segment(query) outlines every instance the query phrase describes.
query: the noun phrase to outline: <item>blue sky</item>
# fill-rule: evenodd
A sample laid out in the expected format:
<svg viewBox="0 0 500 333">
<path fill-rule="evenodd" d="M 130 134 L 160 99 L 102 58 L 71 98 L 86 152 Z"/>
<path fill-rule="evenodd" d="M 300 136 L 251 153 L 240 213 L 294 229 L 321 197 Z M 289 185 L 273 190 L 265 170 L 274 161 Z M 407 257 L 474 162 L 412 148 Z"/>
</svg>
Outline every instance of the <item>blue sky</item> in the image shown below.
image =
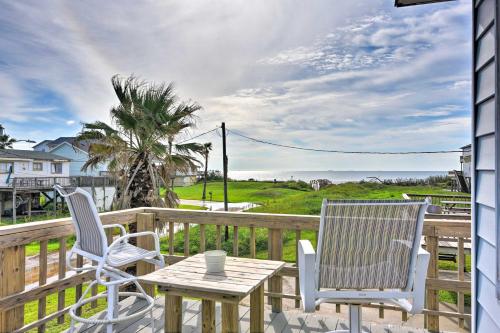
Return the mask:
<svg viewBox="0 0 500 333">
<path fill-rule="evenodd" d="M 80 123 L 98 120 L 109 121 L 108 111 L 116 102 L 110 83 L 111 75 L 133 73 L 146 80 L 175 82 L 180 98 L 198 101 L 203 107 L 198 128 L 191 135 L 213 128 L 225 120 L 228 128 L 256 137 L 280 143 L 327 149 L 395 151 L 455 149 L 470 142 L 470 0 L 395 9 L 392 0 L 258 1 L 229 0 L 223 1 L 187 1 L 107 1 L 0 1 L 0 121 L 15 138 L 40 140 L 75 134 L 81 127 Z M 235 170 L 445 170 L 459 167 L 457 155 L 405 156 L 360 156 L 286 151 L 253 143 L 230 135 L 228 139 L 230 167 Z M 215 134 L 202 139 L 213 142 L 216 147 L 210 168 L 220 168 L 220 137 Z M 27 144 L 19 143 L 16 148 L 26 148 Z"/>
</svg>

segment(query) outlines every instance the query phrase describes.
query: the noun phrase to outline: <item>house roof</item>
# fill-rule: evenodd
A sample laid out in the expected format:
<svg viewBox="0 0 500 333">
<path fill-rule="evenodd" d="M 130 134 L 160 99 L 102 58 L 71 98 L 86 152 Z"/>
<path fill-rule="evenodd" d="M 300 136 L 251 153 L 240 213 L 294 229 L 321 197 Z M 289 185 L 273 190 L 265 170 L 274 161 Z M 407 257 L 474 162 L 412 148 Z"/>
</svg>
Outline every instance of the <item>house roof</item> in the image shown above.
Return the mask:
<svg viewBox="0 0 500 333">
<path fill-rule="evenodd" d="M 467 144 L 469 145 L 466 145 L 462 147 L 459 148 L 463 150 L 466 149 L 471 149 L 471 144 Z"/>
<path fill-rule="evenodd" d="M 51 141 L 52 140 L 44 140 L 42 141 L 37 144 L 32 147 L 35 148 Z"/>
<path fill-rule="evenodd" d="M 48 148 L 52 149 L 65 142 L 86 152 L 90 151 L 89 150 L 90 142 L 86 140 L 80 141 L 76 141 L 76 137 L 60 137 L 54 140 L 45 140 L 34 146 L 32 147 L 35 148 L 43 144 L 47 144 Z"/>
<path fill-rule="evenodd" d="M 52 160 L 50 161 L 56 160 L 69 161 L 67 158 L 54 154 L 46 152 L 40 151 L 27 150 L 7 149 L 0 149 L 0 158 L 19 159 L 45 160 Z"/>
</svg>

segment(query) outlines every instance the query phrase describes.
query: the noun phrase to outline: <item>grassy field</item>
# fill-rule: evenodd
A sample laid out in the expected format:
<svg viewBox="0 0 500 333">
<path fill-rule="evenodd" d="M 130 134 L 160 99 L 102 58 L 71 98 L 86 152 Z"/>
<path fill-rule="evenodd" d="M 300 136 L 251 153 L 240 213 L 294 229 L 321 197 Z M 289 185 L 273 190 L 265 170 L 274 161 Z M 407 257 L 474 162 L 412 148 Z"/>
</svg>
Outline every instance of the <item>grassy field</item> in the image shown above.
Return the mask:
<svg viewBox="0 0 500 333">
<path fill-rule="evenodd" d="M 26 325 L 37 320 L 38 310 L 38 301 L 33 301 L 26 304 L 24 310 L 24 321 Z M 46 333 L 56 333 L 70 328 L 70 318 L 68 314 L 66 314 L 64 324 L 60 325 L 57 323 L 57 319 L 52 320 L 46 324 Z M 83 308 L 82 314 L 87 318 L 106 309 L 106 299 L 99 299 L 98 302 L 97 307 L 91 309 L 91 304 L 87 304 Z M 58 294 L 52 294 L 46 297 L 46 315 L 57 312 L 57 304 Z M 73 287 L 65 290 L 65 305 L 67 306 L 75 303 L 76 289 Z M 105 291 L 104 287 L 100 286 L 97 292 L 101 292 Z M 34 329 L 27 332 L 36 333 L 38 329 Z M 84 291 L 86 287 L 86 283 L 83 287 Z M 90 294 L 86 297 L 90 297 Z"/>
<path fill-rule="evenodd" d="M 256 212 L 292 214 L 319 215 L 323 198 L 336 199 L 402 199 L 402 193 L 441 194 L 450 194 L 450 192 L 439 187 L 427 186 L 409 186 L 387 185 L 375 183 L 347 183 L 329 186 L 319 191 L 315 191 L 294 182 L 228 182 L 228 196 L 230 202 L 257 202 L 260 206 L 250 210 Z M 289 231 L 284 233 L 283 257 L 285 261 L 295 262 L 295 232 Z M 201 199 L 202 183 L 187 187 L 179 188 L 175 190 L 181 199 Z M 257 229 L 256 238 L 257 258 L 267 258 L 267 229 Z M 239 256 L 249 256 L 249 232 L 247 228 L 239 228 Z M 207 186 L 207 193 L 212 192 L 213 201 L 223 201 L 223 182 L 209 182 Z M 195 226 L 190 228 L 190 253 L 197 253 L 199 249 L 199 228 Z M 215 226 L 210 226 L 206 228 L 207 249 L 215 249 Z M 175 237 L 175 252 L 183 253 L 183 232 L 179 231 Z M 455 293 L 440 291 L 441 300 L 451 303 L 456 303 L 457 297 Z M 440 261 L 440 269 L 457 270 L 457 264 L 447 261 Z M 311 240 L 315 246 L 315 231 L 303 231 L 300 238 Z M 223 249 L 230 254 L 232 253 L 232 228 L 230 228 L 230 236 L 228 241 L 223 243 Z M 466 256 L 466 269 L 470 272 L 471 265 L 470 256 Z M 466 303 L 470 304 L 470 299 L 466 297 Z M 166 250 L 166 244 L 162 244 L 163 249 Z"/>
<path fill-rule="evenodd" d="M 298 214 L 315 215 L 319 214 L 323 198 L 336 199 L 402 199 L 402 193 L 443 194 L 450 194 L 450 192 L 438 187 L 424 186 L 409 186 L 387 185 L 376 183 L 347 183 L 329 186 L 319 191 L 314 191 L 308 187 L 294 182 L 256 182 L 246 181 L 240 182 L 230 181 L 228 185 L 228 196 L 229 202 L 252 202 L 262 205 L 250 211 L 273 213 Z M 174 189 L 181 199 L 201 200 L 202 183 L 187 187 Z M 223 182 L 208 182 L 207 187 L 207 193 L 212 192 L 213 201 L 223 201 Z"/>
<path fill-rule="evenodd" d="M 69 212 L 59 212 L 56 214 L 50 212 L 50 213 L 42 215 L 35 215 L 31 217 L 25 216 L 18 217 L 16 221 L 16 224 L 20 224 L 25 223 L 42 221 L 52 219 L 56 219 L 68 217 L 70 216 Z M 13 221 L 11 217 L 2 217 L 0 223 L 0 227 L 4 226 L 13 225 Z"/>
</svg>

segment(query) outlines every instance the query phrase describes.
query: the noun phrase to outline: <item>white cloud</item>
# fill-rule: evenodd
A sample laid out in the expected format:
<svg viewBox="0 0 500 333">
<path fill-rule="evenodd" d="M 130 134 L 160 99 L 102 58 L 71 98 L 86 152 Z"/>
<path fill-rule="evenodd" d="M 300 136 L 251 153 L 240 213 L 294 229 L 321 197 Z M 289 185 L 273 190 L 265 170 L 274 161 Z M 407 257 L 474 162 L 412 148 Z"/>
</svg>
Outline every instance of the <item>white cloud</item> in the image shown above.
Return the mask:
<svg viewBox="0 0 500 333">
<path fill-rule="evenodd" d="M 192 98 L 206 107 L 201 115 L 200 132 L 226 121 L 229 127 L 256 136 L 286 143 L 353 149 L 358 147 L 378 149 L 452 148 L 468 141 L 467 108 L 470 83 L 469 67 L 469 3 L 465 1 L 396 10 L 388 0 L 284 2 L 231 0 L 208 2 L 199 0 L 176 2 L 95 2 L 9 2 L 4 4 L 0 18 L 0 121 L 10 121 L 11 131 L 25 135 L 21 124 L 36 120 L 61 124 L 50 136 L 69 135 L 78 121 L 108 120 L 109 109 L 116 101 L 108 79 L 114 74 L 135 74 L 152 81 L 175 81 L 181 98 Z M 303 168 L 348 168 L 351 161 L 375 167 L 404 168 L 416 165 L 412 159 L 377 161 L 367 157 L 364 164 L 362 158 L 316 155 L 312 158 L 302 158 L 295 152 L 281 152 L 242 141 L 232 137 L 230 150 L 232 167 L 251 169 L 283 168 L 285 164 Z M 28 133 L 40 141 L 50 134 L 32 127 Z M 447 168 L 452 160 L 447 157 L 433 160 Z M 220 154 L 217 147 L 212 156 Z M 221 167 L 216 159 L 214 167 Z"/>
</svg>

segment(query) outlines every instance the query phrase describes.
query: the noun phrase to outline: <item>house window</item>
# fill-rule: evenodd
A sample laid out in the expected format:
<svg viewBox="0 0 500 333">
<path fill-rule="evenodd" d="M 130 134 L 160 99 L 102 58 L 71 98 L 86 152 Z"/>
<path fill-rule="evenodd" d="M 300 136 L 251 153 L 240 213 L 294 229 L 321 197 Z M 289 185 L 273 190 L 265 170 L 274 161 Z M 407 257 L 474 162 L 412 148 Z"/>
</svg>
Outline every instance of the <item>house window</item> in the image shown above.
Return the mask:
<svg viewBox="0 0 500 333">
<path fill-rule="evenodd" d="M 11 162 L 0 162 L 0 173 L 9 173 L 11 170 L 13 173 L 13 163 Z"/>
<path fill-rule="evenodd" d="M 52 163 L 51 166 L 51 172 L 54 174 L 62 174 L 62 163 Z"/>
<path fill-rule="evenodd" d="M 33 171 L 43 171 L 43 163 L 39 162 L 34 162 L 33 165 Z"/>
</svg>

